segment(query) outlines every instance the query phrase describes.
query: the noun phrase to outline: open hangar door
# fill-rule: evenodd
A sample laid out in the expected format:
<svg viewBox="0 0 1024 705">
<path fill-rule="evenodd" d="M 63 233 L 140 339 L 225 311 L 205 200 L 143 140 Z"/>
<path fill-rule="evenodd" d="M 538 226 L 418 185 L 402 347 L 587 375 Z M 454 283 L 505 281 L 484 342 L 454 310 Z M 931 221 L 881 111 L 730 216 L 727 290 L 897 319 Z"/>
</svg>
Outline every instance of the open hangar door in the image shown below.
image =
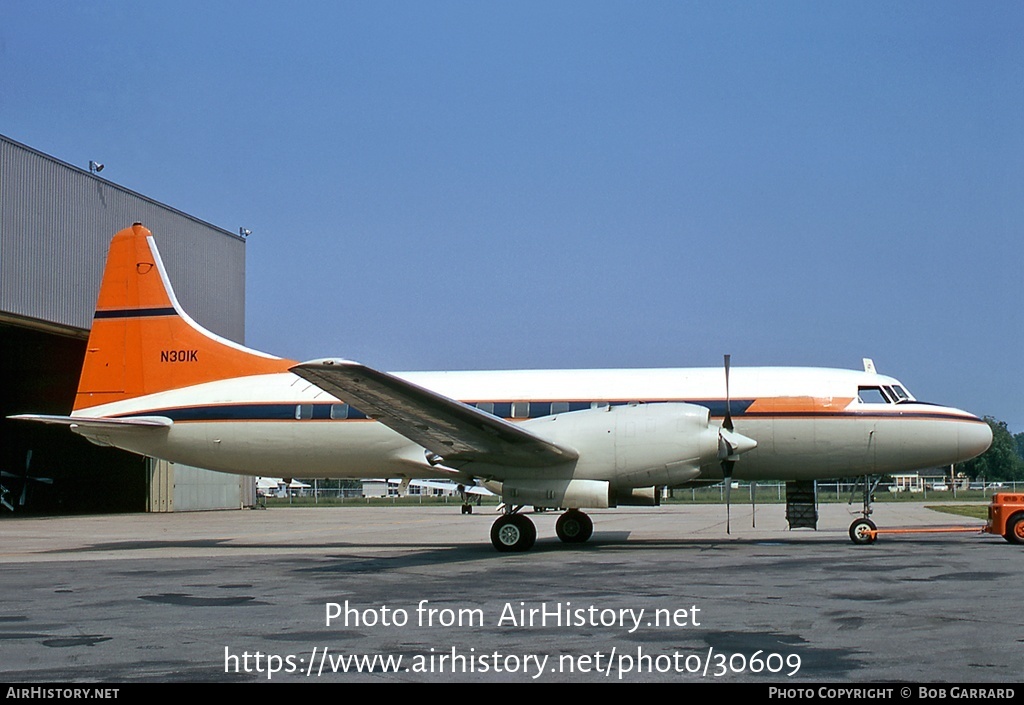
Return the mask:
<svg viewBox="0 0 1024 705">
<path fill-rule="evenodd" d="M 0 488 L 0 520 L 8 516 L 135 512 L 159 512 L 234 509 L 255 505 L 255 478 L 218 473 L 199 468 L 150 459 L 115 448 L 97 446 L 66 427 L 12 420 L 6 417 L 18 413 L 70 414 L 87 343 L 84 338 L 0 322 Z"/>
<path fill-rule="evenodd" d="M 126 512 L 146 511 L 146 459 L 121 450 L 96 446 L 64 427 L 8 420 L 7 416 L 20 413 L 68 414 L 71 410 L 86 346 L 86 339 L 8 323 L 0 323 L 0 464 L 4 504 L 0 509 L 0 516 Z"/>
</svg>

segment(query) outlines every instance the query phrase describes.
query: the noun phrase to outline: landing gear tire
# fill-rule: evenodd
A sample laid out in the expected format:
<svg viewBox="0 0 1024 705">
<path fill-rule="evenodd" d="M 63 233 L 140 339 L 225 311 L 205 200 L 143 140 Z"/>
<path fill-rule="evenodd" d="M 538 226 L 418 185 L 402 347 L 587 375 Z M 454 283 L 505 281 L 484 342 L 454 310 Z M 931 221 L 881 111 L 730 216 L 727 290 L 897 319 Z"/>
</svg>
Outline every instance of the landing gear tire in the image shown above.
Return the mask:
<svg viewBox="0 0 1024 705">
<path fill-rule="evenodd" d="M 876 542 L 876 536 L 872 533 L 876 530 L 876 526 L 871 520 L 861 518 L 852 523 L 849 529 L 849 535 L 854 544 L 861 545 L 867 545 Z"/>
<path fill-rule="evenodd" d="M 1015 544 L 1024 544 L 1024 514 L 1018 514 L 1008 519 L 1004 538 L 1009 542 Z"/>
<path fill-rule="evenodd" d="M 461 512 L 463 515 L 468 514 L 472 514 L 472 505 L 467 503 L 462 505 L 462 509 Z"/>
<path fill-rule="evenodd" d="M 556 522 L 555 528 L 558 538 L 565 543 L 582 543 L 587 541 L 593 533 L 593 522 L 587 514 L 575 509 L 570 509 L 561 515 Z"/>
<path fill-rule="evenodd" d="M 490 534 L 493 546 L 500 552 L 521 552 L 529 550 L 534 545 L 536 538 L 536 527 L 527 517 L 517 514 L 506 514 L 496 520 L 492 526 Z"/>
</svg>

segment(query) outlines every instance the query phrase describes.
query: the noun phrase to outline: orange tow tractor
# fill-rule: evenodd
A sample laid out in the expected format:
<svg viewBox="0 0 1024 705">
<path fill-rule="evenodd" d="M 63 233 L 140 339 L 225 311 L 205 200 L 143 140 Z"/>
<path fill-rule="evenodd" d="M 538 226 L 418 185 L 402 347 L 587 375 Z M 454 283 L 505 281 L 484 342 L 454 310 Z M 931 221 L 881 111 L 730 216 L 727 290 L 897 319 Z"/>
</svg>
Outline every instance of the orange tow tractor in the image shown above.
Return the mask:
<svg viewBox="0 0 1024 705">
<path fill-rule="evenodd" d="M 1016 493 L 997 493 L 993 497 L 989 507 L 988 522 L 984 530 L 987 533 L 1002 535 L 1009 543 L 1024 544 L 1024 494 Z"/>
<path fill-rule="evenodd" d="M 873 522 L 866 518 L 859 519 L 850 524 L 849 535 L 854 544 L 863 545 L 874 543 L 879 534 L 909 534 L 932 533 L 972 532 L 993 534 L 1002 536 L 1010 543 L 1024 545 L 1024 493 L 998 493 L 993 495 L 991 503 L 988 508 L 988 520 L 986 525 L 969 527 L 946 527 L 878 529 Z"/>
</svg>

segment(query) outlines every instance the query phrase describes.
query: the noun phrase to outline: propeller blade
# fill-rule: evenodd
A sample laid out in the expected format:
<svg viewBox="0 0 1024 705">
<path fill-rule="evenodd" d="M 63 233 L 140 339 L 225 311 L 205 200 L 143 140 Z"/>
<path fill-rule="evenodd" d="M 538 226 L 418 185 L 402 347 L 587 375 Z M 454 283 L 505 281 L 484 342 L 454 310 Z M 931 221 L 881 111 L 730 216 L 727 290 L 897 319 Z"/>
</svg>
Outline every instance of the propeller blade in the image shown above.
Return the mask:
<svg viewBox="0 0 1024 705">
<path fill-rule="evenodd" d="M 19 478 L 21 481 L 21 490 L 17 502 L 17 506 L 25 506 L 27 499 L 27 490 L 30 481 L 51 485 L 55 482 L 52 478 L 30 476 L 29 473 L 33 453 L 33 449 L 28 449 L 26 453 L 25 466 L 24 472 L 20 476 L 4 471 L 0 471 L 1 476 L 13 478 Z M 3 493 L 2 504 L 12 511 L 14 511 L 14 506 L 7 499 L 9 492 L 8 488 L 3 488 Z"/>
<path fill-rule="evenodd" d="M 720 432 L 720 454 L 725 451 L 722 461 L 723 478 L 727 513 L 727 534 L 731 534 L 731 480 L 734 461 L 728 458 L 733 455 L 731 446 L 726 438 Z M 731 354 L 724 354 L 726 412 L 722 424 L 724 430 L 730 433 L 734 429 L 732 420 L 729 382 Z"/>
<path fill-rule="evenodd" d="M 751 480 L 750 485 L 750 493 L 752 509 L 752 528 L 756 528 L 756 506 L 755 497 L 756 481 Z"/>
<path fill-rule="evenodd" d="M 756 441 L 734 431 L 734 427 L 731 413 L 730 372 L 731 354 L 724 354 L 725 396 L 726 408 L 719 436 L 719 453 L 725 486 L 725 499 L 727 510 L 727 534 L 731 534 L 731 499 L 732 472 L 736 457 L 741 453 L 756 447 Z"/>
<path fill-rule="evenodd" d="M 731 534 L 731 503 L 730 499 L 731 495 L 732 475 L 732 465 L 734 461 L 726 460 L 722 462 L 723 468 L 723 477 L 725 496 L 725 500 L 727 511 L 727 534 Z"/>
<path fill-rule="evenodd" d="M 726 411 L 722 426 L 731 432 L 733 429 L 733 425 L 731 413 L 731 405 L 729 384 L 730 370 L 730 355 L 726 354 L 724 357 L 725 381 L 725 391 Z"/>
</svg>

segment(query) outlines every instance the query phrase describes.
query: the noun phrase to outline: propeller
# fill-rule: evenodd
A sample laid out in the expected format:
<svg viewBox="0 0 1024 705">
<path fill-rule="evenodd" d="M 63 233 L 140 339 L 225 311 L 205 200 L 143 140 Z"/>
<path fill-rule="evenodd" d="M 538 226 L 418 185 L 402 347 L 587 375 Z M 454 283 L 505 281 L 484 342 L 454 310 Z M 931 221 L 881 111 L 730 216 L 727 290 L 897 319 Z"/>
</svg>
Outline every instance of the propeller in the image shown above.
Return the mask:
<svg viewBox="0 0 1024 705">
<path fill-rule="evenodd" d="M 719 451 L 718 456 L 721 462 L 725 496 L 725 500 L 727 507 L 727 533 L 731 533 L 731 507 L 730 500 L 733 468 L 739 455 L 756 447 L 757 442 L 735 431 L 731 411 L 730 376 L 730 354 L 725 354 L 724 359 L 726 409 L 719 435 Z"/>
<path fill-rule="evenodd" d="M 0 476 L 10 478 L 21 479 L 22 485 L 17 505 L 21 507 L 25 506 L 27 498 L 27 489 L 30 481 L 53 485 L 53 478 L 30 476 L 29 471 L 33 452 L 30 448 L 26 454 L 25 467 L 23 473 L 19 475 L 4 471 L 0 471 Z M 0 504 L 8 508 L 9 510 L 14 511 L 14 507 L 7 497 L 10 492 L 5 486 L 0 493 Z"/>
</svg>

